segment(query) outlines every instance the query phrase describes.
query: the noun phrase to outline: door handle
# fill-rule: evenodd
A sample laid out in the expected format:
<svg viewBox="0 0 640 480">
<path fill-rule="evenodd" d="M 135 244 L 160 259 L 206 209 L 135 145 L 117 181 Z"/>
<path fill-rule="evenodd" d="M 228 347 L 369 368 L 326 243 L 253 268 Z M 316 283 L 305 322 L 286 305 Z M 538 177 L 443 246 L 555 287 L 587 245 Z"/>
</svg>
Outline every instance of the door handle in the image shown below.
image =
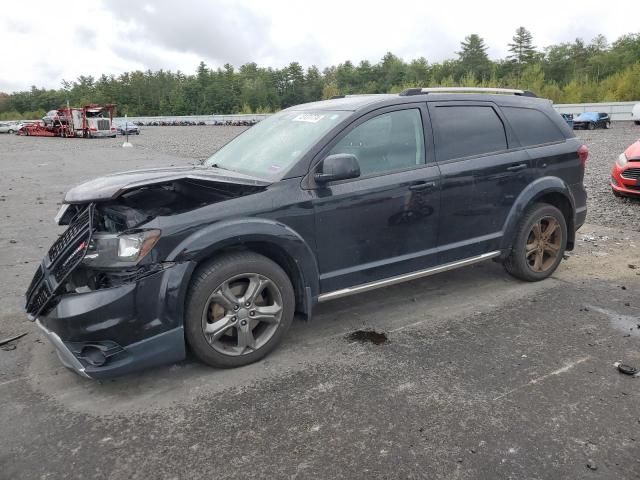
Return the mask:
<svg viewBox="0 0 640 480">
<path fill-rule="evenodd" d="M 436 186 L 436 182 L 430 181 L 432 182 L 422 182 L 414 184 L 410 186 L 409 185 L 409 190 L 415 191 L 424 190 L 430 190 L 435 188 Z"/>
<path fill-rule="evenodd" d="M 507 168 L 507 171 L 515 172 L 523 170 L 527 168 L 528 166 L 528 165 L 524 163 L 516 165 L 512 166 L 511 166 Z"/>
</svg>

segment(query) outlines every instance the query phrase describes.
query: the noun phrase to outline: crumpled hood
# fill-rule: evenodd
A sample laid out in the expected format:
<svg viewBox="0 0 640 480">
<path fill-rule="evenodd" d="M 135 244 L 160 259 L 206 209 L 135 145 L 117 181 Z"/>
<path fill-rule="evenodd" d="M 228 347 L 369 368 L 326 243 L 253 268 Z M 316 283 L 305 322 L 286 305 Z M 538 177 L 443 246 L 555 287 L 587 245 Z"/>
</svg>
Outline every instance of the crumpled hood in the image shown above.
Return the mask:
<svg viewBox="0 0 640 480">
<path fill-rule="evenodd" d="M 173 167 L 131 171 L 113 174 L 91 180 L 70 189 L 65 195 L 64 203 L 81 203 L 112 200 L 129 190 L 145 186 L 183 179 L 191 179 L 215 182 L 259 186 L 268 186 L 270 182 L 236 172 L 212 167 L 198 166 L 189 166 L 187 167 Z"/>
</svg>

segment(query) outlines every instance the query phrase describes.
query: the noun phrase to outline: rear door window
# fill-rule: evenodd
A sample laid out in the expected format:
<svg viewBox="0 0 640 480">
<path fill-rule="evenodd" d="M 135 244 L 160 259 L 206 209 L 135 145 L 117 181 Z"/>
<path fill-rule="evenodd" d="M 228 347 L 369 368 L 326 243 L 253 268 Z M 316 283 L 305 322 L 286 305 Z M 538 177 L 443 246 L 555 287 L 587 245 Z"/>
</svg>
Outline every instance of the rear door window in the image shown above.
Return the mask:
<svg viewBox="0 0 640 480">
<path fill-rule="evenodd" d="M 502 121 L 492 106 L 470 105 L 439 105 L 433 108 L 433 126 L 435 141 L 436 160 L 441 161 L 502 151 L 507 149 L 506 133 Z"/>
<path fill-rule="evenodd" d="M 502 107 L 502 111 L 522 146 L 531 146 L 564 141 L 565 139 L 564 135 L 560 130 L 547 115 L 540 111 L 535 109 L 516 107 Z"/>
</svg>

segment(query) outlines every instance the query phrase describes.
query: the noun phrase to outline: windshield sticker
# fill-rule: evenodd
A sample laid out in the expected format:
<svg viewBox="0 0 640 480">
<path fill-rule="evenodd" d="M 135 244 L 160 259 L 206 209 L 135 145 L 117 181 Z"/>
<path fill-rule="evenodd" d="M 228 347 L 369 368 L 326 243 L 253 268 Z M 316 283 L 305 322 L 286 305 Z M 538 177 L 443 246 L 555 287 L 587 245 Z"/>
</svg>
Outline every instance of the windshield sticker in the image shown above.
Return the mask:
<svg viewBox="0 0 640 480">
<path fill-rule="evenodd" d="M 300 114 L 292 119 L 292 121 L 302 122 L 315 123 L 316 123 L 322 119 L 326 115 L 312 114 L 307 113 L 303 114 Z"/>
</svg>

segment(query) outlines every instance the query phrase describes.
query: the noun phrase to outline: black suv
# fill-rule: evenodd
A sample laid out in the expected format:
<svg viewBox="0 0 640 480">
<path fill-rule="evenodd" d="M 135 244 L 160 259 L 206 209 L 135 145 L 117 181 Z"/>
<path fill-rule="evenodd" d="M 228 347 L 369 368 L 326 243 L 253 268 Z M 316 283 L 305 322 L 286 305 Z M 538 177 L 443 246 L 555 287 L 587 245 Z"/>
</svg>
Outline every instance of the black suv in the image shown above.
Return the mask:
<svg viewBox="0 0 640 480">
<path fill-rule="evenodd" d="M 540 281 L 553 273 L 586 217 L 586 194 L 582 181 L 588 152 L 549 102 L 523 90 L 475 89 L 466 92 L 437 89 L 411 89 L 399 94 L 351 96 L 292 107 L 264 120 L 227 144 L 202 166 L 127 172 L 94 180 L 69 190 L 56 221 L 69 227 L 49 249 L 27 290 L 26 310 L 56 346 L 62 362 L 86 377 L 104 378 L 183 359 L 188 346 L 201 361 L 216 367 L 234 367 L 257 361 L 275 347 L 285 335 L 296 312 L 308 318 L 317 303 L 492 259 L 502 261 L 507 271 L 525 281 Z"/>
</svg>

